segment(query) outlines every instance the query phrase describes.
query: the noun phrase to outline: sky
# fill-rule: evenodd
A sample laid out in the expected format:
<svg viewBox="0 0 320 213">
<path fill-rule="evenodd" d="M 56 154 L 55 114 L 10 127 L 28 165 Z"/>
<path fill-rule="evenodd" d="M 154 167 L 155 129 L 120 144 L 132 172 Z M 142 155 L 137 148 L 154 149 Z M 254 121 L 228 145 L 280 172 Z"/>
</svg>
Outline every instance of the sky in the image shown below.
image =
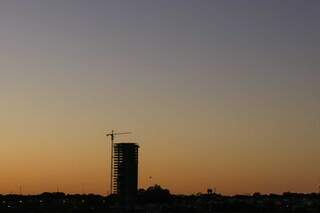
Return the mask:
<svg viewBox="0 0 320 213">
<path fill-rule="evenodd" d="M 68 193 L 93 193 L 106 194 L 109 187 L 110 140 L 104 135 L 112 130 L 134 132 L 117 138 L 115 142 L 135 142 L 140 144 L 139 167 L 139 187 L 146 188 L 154 184 L 159 184 L 176 194 L 204 192 L 209 188 L 216 188 L 219 193 L 227 194 L 264 193 L 281 193 L 285 191 L 304 192 L 316 192 L 320 183 L 319 155 L 320 145 L 320 2 L 316 0 L 160 0 L 69 0 L 2 0 L 0 4 L 0 142 L 0 194 L 15 193 L 33 194 L 59 190 Z"/>
</svg>

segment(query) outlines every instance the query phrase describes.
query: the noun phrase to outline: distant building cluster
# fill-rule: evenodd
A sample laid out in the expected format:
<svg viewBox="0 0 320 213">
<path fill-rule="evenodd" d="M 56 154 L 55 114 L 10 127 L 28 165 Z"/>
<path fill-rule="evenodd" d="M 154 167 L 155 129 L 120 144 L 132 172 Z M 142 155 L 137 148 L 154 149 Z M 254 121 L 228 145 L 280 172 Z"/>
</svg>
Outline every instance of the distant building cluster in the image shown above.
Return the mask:
<svg viewBox="0 0 320 213">
<path fill-rule="evenodd" d="M 159 185 L 152 186 L 147 189 L 138 189 L 138 156 L 139 146 L 134 143 L 112 143 L 112 176 L 111 183 L 112 193 L 106 197 L 92 194 L 84 195 L 68 195 L 59 192 L 53 193 L 45 193 L 38 195 L 22 196 L 24 195 L 0 195 L 0 213 L 40 212 L 51 213 L 88 212 L 129 213 L 231 213 L 320 213 L 320 193 L 305 194 L 291 193 L 285 193 L 281 195 L 272 194 L 266 195 L 256 193 L 251 196 L 246 195 L 224 196 L 216 193 L 216 189 L 208 189 L 206 194 L 186 195 L 172 195 L 168 189 L 164 189 Z M 112 132 L 112 137 L 116 134 Z"/>
<path fill-rule="evenodd" d="M 320 194 L 305 194 L 285 193 L 282 195 L 264 195 L 256 194 L 252 196 L 245 196 L 241 195 L 233 196 L 224 196 L 216 194 L 178 195 L 171 195 L 168 190 L 163 189 L 159 186 L 155 186 L 144 190 L 139 190 L 137 196 L 136 204 L 128 209 L 127 207 L 119 204 L 115 196 L 111 195 L 107 197 L 96 195 L 66 195 L 63 193 L 44 193 L 40 195 L 27 196 L 15 195 L 10 195 L 0 196 L 0 212 L 10 212 L 14 213 L 27 212 L 41 212 L 50 213 L 57 212 L 61 213 L 76 212 L 96 212 L 123 213 L 127 212 L 148 213 L 237 213 L 320 213 Z"/>
</svg>

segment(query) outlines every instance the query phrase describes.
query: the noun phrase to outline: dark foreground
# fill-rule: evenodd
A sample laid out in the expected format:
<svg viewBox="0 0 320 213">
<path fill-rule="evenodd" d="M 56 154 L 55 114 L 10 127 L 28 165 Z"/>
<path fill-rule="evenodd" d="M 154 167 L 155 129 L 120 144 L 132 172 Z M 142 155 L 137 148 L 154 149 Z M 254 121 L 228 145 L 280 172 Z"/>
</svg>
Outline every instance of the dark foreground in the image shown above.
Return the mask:
<svg viewBox="0 0 320 213">
<path fill-rule="evenodd" d="M 0 195 L 0 213 L 4 213 L 9 212 L 13 213 L 20 212 L 40 213 L 89 212 L 119 213 L 123 212 L 160 213 L 215 213 L 303 213 L 320 213 L 320 194 L 307 194 L 285 193 L 282 195 L 261 195 L 257 193 L 251 196 L 224 196 L 216 194 L 201 194 L 188 196 L 172 195 L 166 190 L 151 190 L 140 190 L 135 207 L 131 210 L 125 209 L 116 204 L 116 198 L 111 196 L 107 197 L 96 195 L 66 195 L 63 193 L 44 193 L 40 195 L 25 196 L 15 195 Z"/>
</svg>

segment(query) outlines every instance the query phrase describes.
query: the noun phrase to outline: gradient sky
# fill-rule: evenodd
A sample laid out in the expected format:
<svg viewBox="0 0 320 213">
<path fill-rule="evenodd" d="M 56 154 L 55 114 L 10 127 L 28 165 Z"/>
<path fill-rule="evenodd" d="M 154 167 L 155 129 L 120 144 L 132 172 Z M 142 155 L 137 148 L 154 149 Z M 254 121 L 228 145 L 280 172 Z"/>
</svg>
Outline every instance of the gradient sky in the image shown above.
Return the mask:
<svg viewBox="0 0 320 213">
<path fill-rule="evenodd" d="M 320 1 L 285 0 L 107 0 L 1 0 L 0 5 L 0 121 L 1 133 L 0 170 L 0 193 L 18 193 L 20 184 L 24 194 L 60 190 L 68 193 L 89 192 L 105 194 L 108 187 L 107 165 L 109 156 L 105 134 L 112 129 L 119 131 L 131 131 L 135 134 L 117 138 L 118 142 L 128 141 L 140 143 L 140 187 L 146 187 L 156 183 L 168 188 L 175 193 L 191 193 L 204 192 L 209 187 L 216 187 L 218 191 L 225 194 L 248 193 L 259 191 L 264 193 L 289 191 L 308 192 L 316 191 L 320 181 L 320 81 Z"/>
</svg>

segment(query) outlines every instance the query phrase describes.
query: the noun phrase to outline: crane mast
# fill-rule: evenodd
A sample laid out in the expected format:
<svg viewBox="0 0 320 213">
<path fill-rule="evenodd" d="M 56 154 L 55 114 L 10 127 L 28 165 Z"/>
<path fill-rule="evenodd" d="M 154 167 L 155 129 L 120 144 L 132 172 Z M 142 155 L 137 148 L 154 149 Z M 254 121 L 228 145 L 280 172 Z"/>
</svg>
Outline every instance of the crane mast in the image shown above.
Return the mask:
<svg viewBox="0 0 320 213">
<path fill-rule="evenodd" d="M 118 135 L 131 134 L 131 132 L 125 132 L 115 133 L 113 129 L 111 132 L 112 133 L 106 134 L 106 136 L 111 138 L 111 160 L 110 164 L 111 162 L 110 168 L 111 172 L 110 170 L 110 194 L 114 193 L 113 192 L 113 156 L 114 142 L 115 136 Z"/>
</svg>

